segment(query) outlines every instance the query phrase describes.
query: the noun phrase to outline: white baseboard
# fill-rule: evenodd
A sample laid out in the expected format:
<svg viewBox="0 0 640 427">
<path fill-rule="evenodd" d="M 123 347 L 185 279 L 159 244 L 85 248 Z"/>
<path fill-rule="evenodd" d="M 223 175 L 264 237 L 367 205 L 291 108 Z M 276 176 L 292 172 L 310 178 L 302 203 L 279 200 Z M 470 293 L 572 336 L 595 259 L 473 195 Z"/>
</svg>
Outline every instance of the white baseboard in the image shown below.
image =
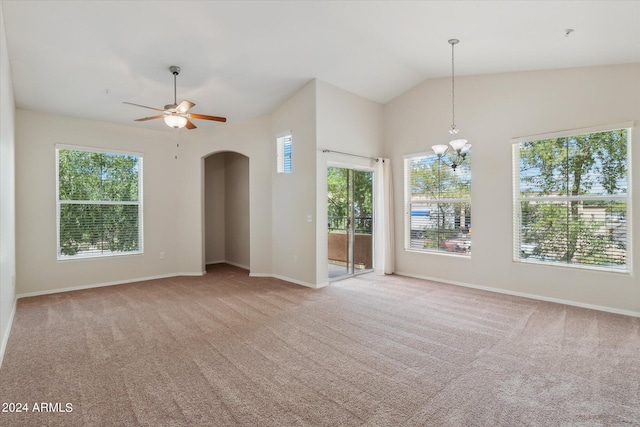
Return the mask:
<svg viewBox="0 0 640 427">
<path fill-rule="evenodd" d="M 144 277 L 132 279 L 94 284 L 40 291 L 18 294 L 15 299 L 67 292 L 95 288 L 118 285 L 143 281 L 159 279 L 182 276 L 202 276 L 206 274 L 206 270 L 202 272 L 181 272 L 174 274 L 161 275 Z M 250 277 L 270 277 L 278 279 L 314 289 L 318 289 L 327 286 L 329 282 L 317 284 L 314 284 L 278 275 L 271 274 L 249 273 Z M 249 267 L 234 263 L 223 261 L 226 263 L 249 271 Z"/>
<path fill-rule="evenodd" d="M 256 273 L 250 272 L 249 275 L 251 277 L 266 277 L 275 278 L 303 286 L 316 289 L 324 287 L 328 285 L 328 282 L 319 284 L 313 284 L 306 282 L 278 275 L 265 273 Z M 237 263 L 226 260 L 217 260 L 219 261 L 207 262 L 207 265 L 212 264 L 218 264 L 223 263 L 227 264 L 250 271 L 250 266 L 247 266 Z"/>
<path fill-rule="evenodd" d="M 217 261 L 208 262 L 205 264 L 209 265 L 216 264 L 226 264 L 247 270 L 250 270 L 250 266 L 245 265 L 226 260 L 219 260 Z"/>
<path fill-rule="evenodd" d="M 17 298 L 14 298 L 13 306 L 11 311 L 7 325 L 4 331 L 2 342 L 0 345 L 0 368 L 1 368 L 5 353 L 14 318 L 16 312 L 17 302 Z"/>
<path fill-rule="evenodd" d="M 201 271 L 203 272 L 179 272 L 179 273 L 168 276 L 169 277 L 188 276 L 202 276 L 206 274 L 206 271 Z"/>
<path fill-rule="evenodd" d="M 205 272 L 180 272 L 180 273 L 161 275 L 150 276 L 123 280 L 110 282 L 106 282 L 95 284 L 91 284 L 72 287 L 62 288 L 18 294 L 16 299 L 23 298 L 44 295 L 80 290 L 125 284 L 151 280 L 182 276 L 201 276 L 205 274 Z"/>
<path fill-rule="evenodd" d="M 514 296 L 549 302 L 567 305 L 623 315 L 635 317 L 640 317 L 640 312 L 629 310 L 625 310 L 602 306 L 549 297 L 513 291 L 497 288 L 461 282 L 446 280 L 440 278 L 430 277 L 397 271 L 393 274 L 409 277 L 443 283 L 459 286 L 487 291 Z"/>
<path fill-rule="evenodd" d="M 274 278 L 307 287 L 311 288 L 316 289 L 322 288 L 328 285 L 328 282 L 316 284 L 314 284 L 294 279 L 279 275 L 273 274 L 250 273 L 250 277 L 267 277 Z"/>
</svg>

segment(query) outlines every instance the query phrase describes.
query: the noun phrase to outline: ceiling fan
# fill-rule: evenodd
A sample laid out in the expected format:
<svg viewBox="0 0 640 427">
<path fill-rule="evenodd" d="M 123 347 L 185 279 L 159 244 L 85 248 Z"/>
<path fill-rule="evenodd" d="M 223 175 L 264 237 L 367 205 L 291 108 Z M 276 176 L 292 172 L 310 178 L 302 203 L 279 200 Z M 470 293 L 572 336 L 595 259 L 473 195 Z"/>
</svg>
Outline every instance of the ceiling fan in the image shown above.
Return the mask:
<svg viewBox="0 0 640 427">
<path fill-rule="evenodd" d="M 194 129 L 197 127 L 188 119 L 199 119 L 223 122 L 226 122 L 226 118 L 214 116 L 192 113 L 187 112 L 196 105 L 188 100 L 185 100 L 178 104 L 176 98 L 176 78 L 180 71 L 180 66 L 171 66 L 169 69 L 172 73 L 174 77 L 174 104 L 165 105 L 163 109 L 155 108 L 129 102 L 123 102 L 123 103 L 162 112 L 160 115 L 153 116 L 137 119 L 134 121 L 144 121 L 162 118 L 168 126 L 175 128 L 181 128 Z"/>
</svg>

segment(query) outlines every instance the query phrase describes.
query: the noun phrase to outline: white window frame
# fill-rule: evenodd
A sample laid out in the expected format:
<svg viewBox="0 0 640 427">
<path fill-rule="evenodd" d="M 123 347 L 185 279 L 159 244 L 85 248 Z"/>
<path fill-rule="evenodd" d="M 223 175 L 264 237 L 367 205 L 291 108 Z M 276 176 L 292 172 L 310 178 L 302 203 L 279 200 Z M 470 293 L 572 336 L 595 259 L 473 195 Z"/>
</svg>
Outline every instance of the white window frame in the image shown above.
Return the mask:
<svg viewBox="0 0 640 427">
<path fill-rule="evenodd" d="M 118 256 L 138 255 L 144 253 L 144 244 L 143 202 L 143 153 L 110 149 L 71 145 L 55 144 L 55 166 L 56 188 L 55 192 L 56 206 L 56 245 L 57 261 L 100 258 Z M 70 201 L 61 201 L 59 191 L 60 178 L 59 173 L 59 150 L 68 150 L 121 155 L 134 156 L 138 158 L 138 200 L 122 202 L 118 201 L 82 201 L 78 200 Z M 61 206 L 65 204 L 80 204 L 121 205 L 138 205 L 138 250 L 134 251 L 118 252 L 82 253 L 74 255 L 66 255 L 62 254 L 60 244 L 60 222 Z"/>
<path fill-rule="evenodd" d="M 513 262 L 519 263 L 534 264 L 557 267 L 603 271 L 615 273 L 632 274 L 633 270 L 632 265 L 633 256 L 632 251 L 632 174 L 631 147 L 633 122 L 625 122 L 617 124 L 575 129 L 512 138 L 513 198 L 512 214 L 513 220 Z M 594 201 L 603 200 L 617 200 L 626 201 L 626 268 L 613 268 L 584 264 L 537 260 L 521 257 L 520 234 L 522 215 L 521 211 L 522 201 L 531 200 L 562 202 L 568 202 L 572 200 Z M 625 129 L 627 133 L 627 192 L 623 195 L 583 196 L 570 196 L 528 197 L 522 198 L 520 194 L 520 156 L 519 143 L 528 142 L 610 131 Z"/>
<path fill-rule="evenodd" d="M 411 196 L 411 161 L 429 157 L 434 157 L 437 155 L 432 151 L 409 154 L 403 156 L 404 192 L 404 250 L 410 252 L 426 253 L 467 258 L 471 258 L 471 252 L 454 252 L 431 248 L 411 248 L 411 222 L 412 206 L 427 206 L 436 203 L 445 203 L 449 204 L 460 203 L 465 203 L 472 204 L 471 194 L 466 198 L 440 199 L 431 199 L 422 203 L 412 203 Z M 469 245 L 471 240 L 469 235 Z"/>
</svg>

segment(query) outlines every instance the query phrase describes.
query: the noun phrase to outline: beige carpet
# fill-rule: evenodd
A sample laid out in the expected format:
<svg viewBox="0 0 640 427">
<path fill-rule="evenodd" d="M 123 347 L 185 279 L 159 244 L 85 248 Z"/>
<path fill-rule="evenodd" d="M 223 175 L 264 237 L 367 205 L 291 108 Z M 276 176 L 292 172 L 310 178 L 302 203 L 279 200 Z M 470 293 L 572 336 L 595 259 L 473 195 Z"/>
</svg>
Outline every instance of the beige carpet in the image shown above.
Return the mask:
<svg viewBox="0 0 640 427">
<path fill-rule="evenodd" d="M 221 264 L 210 269 L 206 276 L 168 279 L 20 299 L 0 376 L 0 402 L 28 403 L 28 413 L 0 413 L 0 425 L 161 426 L 640 426 L 640 319 L 395 276 L 363 275 L 316 291 L 273 279 L 250 278 L 246 271 Z M 46 409 L 65 410 L 70 403 L 72 412 L 33 412 L 34 402 L 40 410 L 44 401 Z"/>
</svg>

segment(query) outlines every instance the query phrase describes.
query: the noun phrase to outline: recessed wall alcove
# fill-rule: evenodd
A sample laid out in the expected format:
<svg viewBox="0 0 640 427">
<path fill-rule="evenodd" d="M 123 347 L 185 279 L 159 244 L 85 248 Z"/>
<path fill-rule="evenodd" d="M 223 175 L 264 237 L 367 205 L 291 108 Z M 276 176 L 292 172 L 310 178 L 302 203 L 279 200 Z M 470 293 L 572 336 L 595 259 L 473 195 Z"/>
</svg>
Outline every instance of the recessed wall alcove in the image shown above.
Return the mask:
<svg viewBox="0 0 640 427">
<path fill-rule="evenodd" d="M 250 210 L 249 187 L 249 157 L 235 152 L 225 151 L 211 154 L 204 158 L 204 225 L 205 259 L 206 264 L 227 263 L 244 268 L 250 269 Z"/>
</svg>

